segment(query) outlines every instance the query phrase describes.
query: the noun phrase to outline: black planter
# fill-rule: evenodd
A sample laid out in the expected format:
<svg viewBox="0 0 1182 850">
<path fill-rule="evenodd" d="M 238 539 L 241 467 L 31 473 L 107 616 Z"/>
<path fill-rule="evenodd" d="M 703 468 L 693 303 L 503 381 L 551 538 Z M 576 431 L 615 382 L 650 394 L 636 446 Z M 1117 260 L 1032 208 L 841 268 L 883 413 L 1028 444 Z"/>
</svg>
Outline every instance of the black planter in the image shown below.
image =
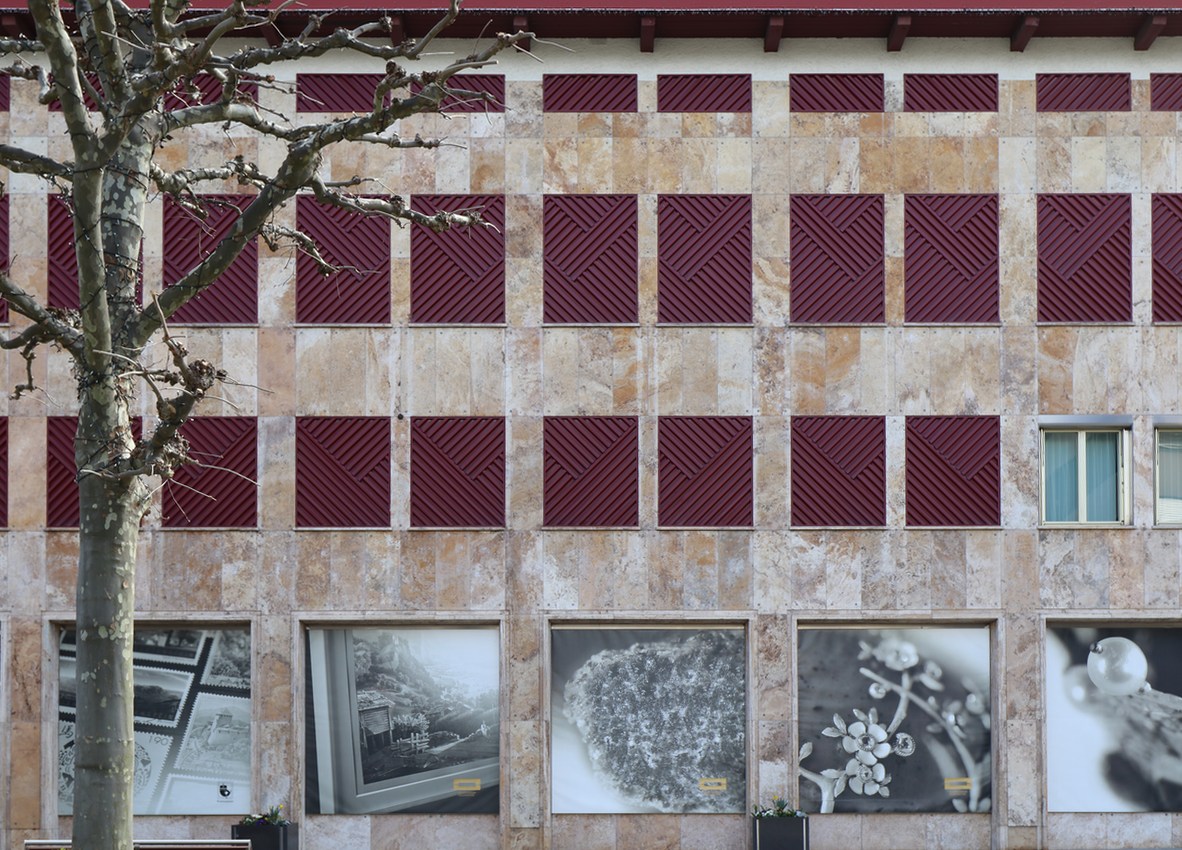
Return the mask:
<svg viewBox="0 0 1182 850">
<path fill-rule="evenodd" d="M 231 837 L 235 839 L 251 839 L 251 850 L 298 850 L 298 833 L 296 824 L 288 824 L 280 826 L 269 824 L 233 824 L 231 830 Z"/>
<path fill-rule="evenodd" d="M 808 818 L 782 817 L 770 817 L 768 818 L 753 818 L 753 850 L 808 850 Z"/>
</svg>

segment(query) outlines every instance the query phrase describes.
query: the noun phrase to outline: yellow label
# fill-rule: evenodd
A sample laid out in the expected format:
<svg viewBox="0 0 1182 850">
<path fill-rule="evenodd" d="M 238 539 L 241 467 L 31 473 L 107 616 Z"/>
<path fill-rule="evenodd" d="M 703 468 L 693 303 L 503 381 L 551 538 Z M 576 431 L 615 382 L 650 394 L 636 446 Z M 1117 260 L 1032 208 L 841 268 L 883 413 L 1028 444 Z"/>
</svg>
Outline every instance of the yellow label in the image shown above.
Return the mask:
<svg viewBox="0 0 1182 850">
<path fill-rule="evenodd" d="M 721 792 L 727 790 L 727 779 L 722 777 L 708 777 L 699 779 L 698 786 L 699 790 L 710 792 Z"/>
<path fill-rule="evenodd" d="M 972 788 L 972 781 L 971 777 L 946 777 L 944 780 L 944 789 L 947 791 L 970 791 Z"/>
<path fill-rule="evenodd" d="M 453 780 L 453 791 L 460 793 L 474 793 L 481 791 L 481 780 L 478 778 L 457 778 Z"/>
</svg>

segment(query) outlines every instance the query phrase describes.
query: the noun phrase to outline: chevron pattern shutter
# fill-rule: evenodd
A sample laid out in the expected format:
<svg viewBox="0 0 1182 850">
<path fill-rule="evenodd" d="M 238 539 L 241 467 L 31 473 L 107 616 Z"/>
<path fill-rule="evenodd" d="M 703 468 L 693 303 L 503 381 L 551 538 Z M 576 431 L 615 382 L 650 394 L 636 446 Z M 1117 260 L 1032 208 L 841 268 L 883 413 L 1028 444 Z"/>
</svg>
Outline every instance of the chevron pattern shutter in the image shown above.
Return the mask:
<svg viewBox="0 0 1182 850">
<path fill-rule="evenodd" d="M 638 110 L 637 77 L 633 74 L 543 74 L 543 112 L 634 112 Z"/>
<path fill-rule="evenodd" d="M 1152 199 L 1152 313 L 1154 322 L 1182 322 L 1182 194 L 1153 194 Z"/>
<path fill-rule="evenodd" d="M 389 417 L 296 417 L 296 527 L 385 528 L 390 526 L 391 468 L 391 432 Z"/>
<path fill-rule="evenodd" d="M 544 421 L 544 525 L 548 527 L 636 527 L 639 523 L 638 470 L 638 425 L 635 417 L 571 417 L 546 417 Z"/>
<path fill-rule="evenodd" d="M 315 262 L 303 252 L 298 254 L 296 264 L 296 320 L 301 323 L 320 324 L 387 324 L 390 320 L 391 245 L 389 220 L 379 216 L 367 216 L 322 203 L 307 195 L 298 195 L 297 200 L 297 228 L 313 239 L 325 260 L 342 269 L 326 276 L 321 274 Z"/>
<path fill-rule="evenodd" d="M 904 74 L 904 112 L 998 112 L 998 76 L 994 74 Z"/>
<path fill-rule="evenodd" d="M 884 214 L 883 200 L 881 195 L 793 195 L 790 200 L 790 312 L 792 322 L 839 323 L 880 323 L 885 321 Z"/>
<path fill-rule="evenodd" d="M 0 197 L 0 269 L 8 271 L 10 263 L 10 233 L 9 210 L 9 195 L 5 194 Z M 6 300 L 0 297 L 0 323 L 5 323 L 9 321 L 9 308 Z"/>
<path fill-rule="evenodd" d="M 543 201 L 543 314 L 546 323 L 634 323 L 638 317 L 638 253 L 637 200 L 634 195 L 546 195 Z"/>
<path fill-rule="evenodd" d="M 1126 322 L 1132 319 L 1131 260 L 1131 198 L 1124 194 L 1091 194 L 1047 195 L 1038 196 L 1038 320 L 1044 322 Z"/>
<path fill-rule="evenodd" d="M 1036 110 L 1041 112 L 1090 111 L 1130 111 L 1132 103 L 1131 96 L 1131 82 L 1129 73 L 1086 73 L 1080 74 L 1042 73 L 1036 75 Z"/>
<path fill-rule="evenodd" d="M 197 105 L 208 105 L 220 102 L 222 95 L 223 83 L 212 74 L 200 73 L 184 80 L 170 93 L 164 96 L 164 110 L 175 110 Z M 236 88 L 236 96 L 238 100 L 246 100 L 252 103 L 258 104 L 258 83 L 251 81 L 240 81 Z"/>
<path fill-rule="evenodd" d="M 77 428 L 77 416 L 48 416 L 46 420 L 47 457 L 46 484 L 46 523 L 48 528 L 77 528 L 80 523 L 80 511 L 74 452 L 74 444 Z"/>
<path fill-rule="evenodd" d="M 752 319 L 752 241 L 751 198 L 747 195 L 660 195 L 658 201 L 658 323 L 749 323 Z"/>
<path fill-rule="evenodd" d="M 752 108 L 752 83 L 750 74 L 660 74 L 657 78 L 658 112 L 687 112 L 750 113 Z"/>
<path fill-rule="evenodd" d="M 366 113 L 372 111 L 374 92 L 384 76 L 379 73 L 296 73 L 296 113 Z"/>
<path fill-rule="evenodd" d="M 660 526 L 721 527 L 745 527 L 753 524 L 753 439 L 752 420 L 748 417 L 659 417 L 658 423 L 658 521 Z"/>
<path fill-rule="evenodd" d="M 244 208 L 255 198 L 250 195 L 200 195 L 207 214 L 204 221 L 166 195 L 163 214 L 163 284 L 167 287 L 172 285 L 206 258 L 229 233 Z M 256 237 L 246 244 L 239 255 L 219 277 L 217 282 L 181 308 L 169 320 L 176 324 L 257 324 L 257 294 L 258 250 Z"/>
<path fill-rule="evenodd" d="M 190 456 L 204 465 L 186 465 L 177 470 L 173 480 L 164 486 L 162 501 L 162 525 L 168 528 L 252 528 L 257 526 L 257 420 L 253 417 L 208 417 L 192 418 L 180 431 L 190 444 Z"/>
<path fill-rule="evenodd" d="M 504 197 L 499 195 L 420 195 L 412 198 L 412 208 L 429 215 L 443 210 L 454 213 L 475 209 L 491 227 L 453 228 L 440 234 L 420 225 L 411 225 L 411 298 L 410 321 L 418 323 L 445 323 L 488 324 L 505 322 Z"/>
<path fill-rule="evenodd" d="M 11 95 L 11 77 L 5 76 L 0 77 L 0 111 L 6 112 L 10 111 Z"/>
<path fill-rule="evenodd" d="M 94 99 L 84 87 L 83 89 L 83 98 L 86 109 L 93 112 L 99 110 L 98 105 Z M 87 73 L 86 76 L 90 84 L 101 94 L 102 90 L 99 80 L 98 75 L 93 73 Z M 49 102 L 48 106 L 49 112 L 61 112 L 62 108 L 60 100 L 55 98 Z M 50 80 L 54 79 L 51 73 Z"/>
<path fill-rule="evenodd" d="M 1182 111 L 1182 73 L 1150 73 L 1150 98 L 1152 111 Z"/>
<path fill-rule="evenodd" d="M 790 110 L 794 112 L 884 112 L 884 76 L 880 74 L 826 74 L 791 74 L 789 78 Z"/>
<path fill-rule="evenodd" d="M 412 417 L 411 422 L 411 495 L 410 524 L 414 527 L 505 527 L 505 420 L 499 417 Z"/>
<path fill-rule="evenodd" d="M 1000 526 L 1000 418 L 995 416 L 933 416 L 929 417 L 908 417 L 906 421 L 906 522 L 908 526 Z"/>
<path fill-rule="evenodd" d="M 907 322 L 974 323 L 999 323 L 999 270 L 998 204 L 996 195 L 908 195 L 905 199 L 905 318 Z"/>
<path fill-rule="evenodd" d="M 455 95 L 447 95 L 441 102 L 440 111 L 451 114 L 466 113 L 503 113 L 505 109 L 505 76 L 500 74 L 465 73 L 453 76 L 448 83 L 449 89 L 469 91 L 487 95 L 492 99 L 480 99 L 466 98 Z M 421 90 L 421 86 L 412 85 L 412 90 L 416 93 Z"/>
<path fill-rule="evenodd" d="M 885 418 L 876 416 L 830 416 L 798 417 L 791 419 L 791 521 L 793 526 L 885 526 Z"/>
<path fill-rule="evenodd" d="M 8 458 L 9 454 L 8 423 L 8 417 L 0 417 L 0 528 L 8 526 L 9 464 Z"/>
<path fill-rule="evenodd" d="M 47 195 L 47 286 L 49 306 L 64 309 L 79 310 L 78 270 L 74 236 L 72 209 L 68 199 L 59 195 Z M 143 262 L 141 241 L 140 258 L 140 273 L 136 289 L 137 304 L 142 302 Z"/>
</svg>

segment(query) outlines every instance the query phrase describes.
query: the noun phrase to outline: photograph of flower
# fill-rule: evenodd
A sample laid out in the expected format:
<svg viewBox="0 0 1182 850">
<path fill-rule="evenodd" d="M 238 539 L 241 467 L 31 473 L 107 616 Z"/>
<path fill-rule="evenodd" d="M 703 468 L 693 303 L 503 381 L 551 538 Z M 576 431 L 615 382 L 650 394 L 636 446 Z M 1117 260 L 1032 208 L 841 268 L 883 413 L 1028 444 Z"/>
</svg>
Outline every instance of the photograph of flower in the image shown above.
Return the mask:
<svg viewBox="0 0 1182 850">
<path fill-rule="evenodd" d="M 987 627 L 934 626 L 915 628 L 800 628 L 798 639 L 798 710 L 800 806 L 809 812 L 986 812 L 991 804 L 991 758 L 990 633 Z"/>
<path fill-rule="evenodd" d="M 1049 812 L 1182 812 L 1182 664 L 1182 629 L 1164 626 L 1049 626 L 1046 631 L 1047 798 Z"/>
<path fill-rule="evenodd" d="M 551 718 L 552 739 L 552 809 L 555 813 L 742 812 L 746 807 L 746 687 L 745 634 L 742 628 L 611 628 L 555 627 L 552 631 Z"/>
</svg>

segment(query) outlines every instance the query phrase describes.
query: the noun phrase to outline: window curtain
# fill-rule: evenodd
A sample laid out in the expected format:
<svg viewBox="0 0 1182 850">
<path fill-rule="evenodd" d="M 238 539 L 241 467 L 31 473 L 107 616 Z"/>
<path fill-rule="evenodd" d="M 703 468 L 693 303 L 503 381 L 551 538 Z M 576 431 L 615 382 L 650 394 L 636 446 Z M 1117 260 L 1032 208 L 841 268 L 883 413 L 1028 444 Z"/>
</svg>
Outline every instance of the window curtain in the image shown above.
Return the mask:
<svg viewBox="0 0 1182 850">
<path fill-rule="evenodd" d="M 1116 522 L 1120 520 L 1120 434 L 1113 432 L 1087 432 L 1085 436 L 1086 468 L 1086 522 Z"/>
<path fill-rule="evenodd" d="M 1163 431 L 1158 431 L 1158 491 L 1157 522 L 1165 524 L 1182 523 L 1182 431 Z"/>
<path fill-rule="evenodd" d="M 1074 432 L 1064 432 L 1046 431 L 1044 435 L 1044 506 L 1046 522 L 1078 522 L 1079 491 L 1078 458 L 1078 434 Z"/>
</svg>

